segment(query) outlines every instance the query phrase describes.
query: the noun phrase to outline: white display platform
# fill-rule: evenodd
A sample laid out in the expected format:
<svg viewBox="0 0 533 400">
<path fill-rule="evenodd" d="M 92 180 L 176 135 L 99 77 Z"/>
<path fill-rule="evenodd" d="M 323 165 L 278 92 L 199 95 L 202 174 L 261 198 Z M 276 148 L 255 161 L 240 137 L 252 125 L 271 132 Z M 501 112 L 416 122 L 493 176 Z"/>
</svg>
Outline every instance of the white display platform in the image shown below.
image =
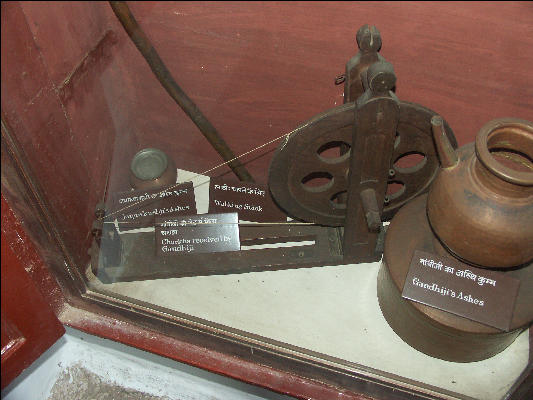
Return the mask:
<svg viewBox="0 0 533 400">
<path fill-rule="evenodd" d="M 514 343 L 501 353 L 484 361 L 469 363 L 454 363 L 432 358 L 412 348 L 393 332 L 382 315 L 377 298 L 377 274 L 381 263 L 331 266 L 227 275 L 169 279 L 99 285 L 106 290 L 257 335 L 383 371 L 477 399 L 490 400 L 501 399 L 527 365 L 529 348 L 528 331 L 521 334 Z M 194 180 L 198 213 L 206 213 L 209 186 L 207 177 L 196 176 Z M 188 181 L 194 174 L 178 169 L 178 181 Z"/>
</svg>

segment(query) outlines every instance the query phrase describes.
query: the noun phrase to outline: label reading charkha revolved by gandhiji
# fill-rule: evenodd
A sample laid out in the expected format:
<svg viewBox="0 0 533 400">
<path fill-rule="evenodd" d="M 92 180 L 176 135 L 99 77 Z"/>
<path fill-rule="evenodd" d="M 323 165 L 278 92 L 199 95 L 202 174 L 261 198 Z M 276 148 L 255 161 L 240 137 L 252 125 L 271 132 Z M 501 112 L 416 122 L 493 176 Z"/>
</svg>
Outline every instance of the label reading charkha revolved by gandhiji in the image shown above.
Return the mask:
<svg viewBox="0 0 533 400">
<path fill-rule="evenodd" d="M 520 281 L 503 273 L 469 266 L 454 259 L 416 250 L 414 254 L 404 285 L 402 297 L 434 307 L 505 331 L 509 331 Z"/>
<path fill-rule="evenodd" d="M 180 255 L 198 253 L 206 253 L 236 251 L 240 250 L 239 227 L 237 213 L 226 213 L 222 214 L 207 214 L 167 218 L 163 217 L 156 218 L 155 227 L 156 250 L 158 256 L 165 256 Z"/>
</svg>

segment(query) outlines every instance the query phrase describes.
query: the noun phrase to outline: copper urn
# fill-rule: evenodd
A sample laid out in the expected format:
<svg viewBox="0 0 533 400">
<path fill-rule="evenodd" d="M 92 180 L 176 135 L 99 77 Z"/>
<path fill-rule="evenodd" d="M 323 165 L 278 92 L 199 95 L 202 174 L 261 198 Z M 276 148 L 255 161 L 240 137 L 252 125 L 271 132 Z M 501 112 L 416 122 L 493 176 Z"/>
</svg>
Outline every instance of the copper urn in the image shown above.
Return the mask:
<svg viewBox="0 0 533 400">
<path fill-rule="evenodd" d="M 476 266 L 491 268 L 510 268 L 530 263 L 533 259 L 533 123 L 523 120 L 511 118 L 496 119 L 484 125 L 477 135 L 475 142 L 462 147 L 456 152 L 449 146 L 441 124 L 437 118 L 433 122 L 435 139 L 441 161 L 442 167 L 429 192 L 427 210 L 429 221 L 432 229 L 445 248 L 456 257 Z"/>
</svg>

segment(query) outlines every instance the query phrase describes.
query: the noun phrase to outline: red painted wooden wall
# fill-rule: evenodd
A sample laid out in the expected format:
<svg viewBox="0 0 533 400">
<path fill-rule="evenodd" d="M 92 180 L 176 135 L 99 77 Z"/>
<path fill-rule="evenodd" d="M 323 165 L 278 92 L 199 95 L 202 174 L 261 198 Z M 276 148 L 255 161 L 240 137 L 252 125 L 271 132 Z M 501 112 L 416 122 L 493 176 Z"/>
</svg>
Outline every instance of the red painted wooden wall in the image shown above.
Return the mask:
<svg viewBox="0 0 533 400">
<path fill-rule="evenodd" d="M 46 301 L 40 293 L 35 281 L 38 267 L 34 263 L 41 260 L 31 259 L 22 260 L 15 254 L 18 245 L 25 247 L 33 245 L 19 237 L 19 241 L 13 241 L 12 232 L 7 232 L 4 228 L 13 229 L 17 221 L 2 195 L 1 266 L 1 385 L 2 389 L 32 363 L 60 337 L 64 334 L 65 330 Z M 26 256 L 29 251 L 22 251 Z"/>
<path fill-rule="evenodd" d="M 398 77 L 397 94 L 401 99 L 417 102 L 440 112 L 452 126 L 460 144 L 472 141 L 479 128 L 490 119 L 507 116 L 533 120 L 533 2 L 237 2 L 130 2 L 130 8 L 176 79 L 238 154 L 288 132 L 321 111 L 342 103 L 342 86 L 334 86 L 333 81 L 356 50 L 355 33 L 364 22 L 378 26 L 383 38 L 382 55 L 393 64 Z M 86 262 L 94 207 L 103 194 L 109 169 L 109 191 L 128 189 L 127 175 L 130 159 L 139 149 L 150 146 L 164 149 L 180 168 L 201 172 L 221 161 L 195 127 L 167 95 L 121 27 L 106 2 L 2 2 L 1 110 L 12 134 L 17 138 L 40 184 L 64 238 L 80 266 Z M 258 181 L 265 181 L 271 152 L 248 163 L 249 168 Z"/>
</svg>

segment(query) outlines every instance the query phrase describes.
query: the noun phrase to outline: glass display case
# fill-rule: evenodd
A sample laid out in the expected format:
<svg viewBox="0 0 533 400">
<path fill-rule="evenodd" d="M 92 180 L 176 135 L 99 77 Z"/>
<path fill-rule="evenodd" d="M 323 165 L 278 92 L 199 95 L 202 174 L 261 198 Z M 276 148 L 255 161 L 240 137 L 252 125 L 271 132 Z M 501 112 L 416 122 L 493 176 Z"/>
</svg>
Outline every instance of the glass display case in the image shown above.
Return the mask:
<svg viewBox="0 0 533 400">
<path fill-rule="evenodd" d="M 281 373 L 276 384 L 265 373 L 233 374 L 238 378 L 299 397 L 307 393 L 290 376 L 334 388 L 332 392 L 381 398 L 425 398 L 490 399 L 521 398 L 531 391 L 531 339 L 528 324 L 518 326 L 513 337 L 489 356 L 473 360 L 444 360 L 407 345 L 382 311 L 383 300 L 378 298 L 382 248 L 388 244 L 387 220 L 425 196 L 440 168 L 433 136 L 438 114 L 451 149 L 476 141 L 476 134 L 488 121 L 504 117 L 533 121 L 532 63 L 531 4 L 508 2 L 501 4 L 390 3 L 103 2 L 3 2 L 2 7 L 2 192 L 34 241 L 65 296 L 67 305 L 156 332 L 188 345 Z M 514 149 L 527 176 L 533 170 L 531 143 L 533 131 L 524 130 L 524 148 Z M 531 309 L 531 272 L 521 279 L 517 305 Z M 186 361 L 230 375 L 216 360 L 206 361 L 199 354 Z M 361 142 L 364 129 L 390 133 L 388 141 Z M 369 231 L 370 250 L 351 247 L 362 226 Z M 71 310 L 60 321 L 90 330 L 90 322 L 73 319 Z M 395 258 L 412 258 L 412 249 L 404 240 Z M 121 340 L 111 327 L 96 333 Z M 159 350 L 172 358 L 182 349 Z M 416 228 L 408 229 L 399 236 L 416 236 Z M 483 334 L 503 331 L 481 327 Z M 531 193 L 524 202 L 532 211 Z M 326 390 L 315 397 L 332 398 Z"/>
</svg>

